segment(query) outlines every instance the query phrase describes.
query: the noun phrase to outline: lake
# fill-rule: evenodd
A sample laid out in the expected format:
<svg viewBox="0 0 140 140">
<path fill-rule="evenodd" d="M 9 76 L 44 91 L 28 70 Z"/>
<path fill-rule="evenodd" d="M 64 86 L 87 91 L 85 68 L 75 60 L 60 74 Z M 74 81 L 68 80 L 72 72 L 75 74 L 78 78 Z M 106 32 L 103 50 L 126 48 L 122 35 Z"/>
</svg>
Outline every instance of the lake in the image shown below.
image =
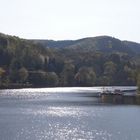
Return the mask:
<svg viewBox="0 0 140 140">
<path fill-rule="evenodd" d="M 103 89 L 100 87 L 91 87 L 89 88 L 50 88 L 30 89 L 0 90 L 0 140 L 140 140 L 140 106 L 136 105 L 119 105 L 105 104 L 101 103 L 99 98 L 93 97 L 94 94 L 101 91 Z M 132 89 L 136 87 L 114 87 L 120 89 Z M 112 89 L 112 87 L 109 88 Z"/>
</svg>

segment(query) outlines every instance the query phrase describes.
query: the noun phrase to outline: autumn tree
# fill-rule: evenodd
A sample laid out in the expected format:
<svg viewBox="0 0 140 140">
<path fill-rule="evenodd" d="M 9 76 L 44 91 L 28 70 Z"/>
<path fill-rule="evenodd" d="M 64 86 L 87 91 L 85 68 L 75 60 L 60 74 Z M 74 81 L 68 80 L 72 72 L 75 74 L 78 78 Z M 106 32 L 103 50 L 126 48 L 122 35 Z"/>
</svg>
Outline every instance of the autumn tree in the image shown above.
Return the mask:
<svg viewBox="0 0 140 140">
<path fill-rule="evenodd" d="M 65 63 L 63 70 L 61 74 L 61 81 L 63 86 L 73 86 L 74 84 L 74 80 L 75 70 L 75 66 L 71 63 L 67 62 L 69 63 Z"/>
<path fill-rule="evenodd" d="M 5 74 L 5 70 L 4 69 L 0 67 L 0 87 L 2 85 L 4 74 Z"/>
<path fill-rule="evenodd" d="M 28 77 L 28 70 L 25 68 L 23 67 L 19 69 L 18 73 L 19 81 L 22 82 L 26 82 L 26 81 Z"/>
<path fill-rule="evenodd" d="M 96 75 L 93 69 L 94 68 L 88 67 L 81 67 L 77 73 L 76 72 L 75 79 L 76 81 L 79 86 L 91 86 L 95 85 L 96 77 Z"/>
<path fill-rule="evenodd" d="M 116 71 L 116 64 L 115 64 L 111 61 L 107 61 L 104 65 L 104 78 L 107 77 L 105 78 L 109 79 L 110 84 L 113 83 L 114 75 Z M 107 81 L 108 81 L 108 80 L 107 79 Z"/>
</svg>

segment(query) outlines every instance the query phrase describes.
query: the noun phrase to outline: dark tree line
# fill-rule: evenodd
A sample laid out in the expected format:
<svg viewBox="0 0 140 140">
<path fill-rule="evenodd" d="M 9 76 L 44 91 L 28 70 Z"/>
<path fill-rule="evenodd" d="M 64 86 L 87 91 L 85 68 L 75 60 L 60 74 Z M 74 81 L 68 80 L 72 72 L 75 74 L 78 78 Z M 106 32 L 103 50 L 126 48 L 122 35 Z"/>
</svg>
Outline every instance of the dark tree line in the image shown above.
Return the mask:
<svg viewBox="0 0 140 140">
<path fill-rule="evenodd" d="M 0 35 L 0 87 L 7 87 L 12 84 L 22 85 L 23 84 L 27 85 L 29 84 L 35 87 L 39 87 L 44 86 L 42 87 L 59 86 L 89 86 L 112 85 L 136 85 L 136 82 L 139 86 L 140 80 L 139 76 L 140 71 L 139 66 L 137 62 L 140 57 L 137 57 L 138 59 L 135 59 L 135 54 L 133 56 L 123 52 L 119 52 L 115 51 L 109 53 L 92 50 L 90 47 L 90 50 L 86 49 L 79 49 L 78 47 L 72 48 L 48 48 L 43 46 L 39 44 L 36 44 L 31 41 L 21 39 L 17 37 L 13 37 L 1 34 Z"/>
</svg>

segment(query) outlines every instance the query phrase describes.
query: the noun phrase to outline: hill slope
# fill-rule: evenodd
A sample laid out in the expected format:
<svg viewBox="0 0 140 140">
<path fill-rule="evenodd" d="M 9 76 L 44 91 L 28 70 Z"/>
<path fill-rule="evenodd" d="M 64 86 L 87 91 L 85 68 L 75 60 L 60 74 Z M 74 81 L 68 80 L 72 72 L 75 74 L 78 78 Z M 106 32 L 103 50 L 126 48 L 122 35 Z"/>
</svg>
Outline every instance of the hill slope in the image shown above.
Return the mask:
<svg viewBox="0 0 140 140">
<path fill-rule="evenodd" d="M 138 43 L 133 42 L 129 41 L 122 41 L 118 39 L 107 36 L 100 36 L 98 37 L 93 37 L 87 38 L 76 40 L 68 40 L 62 41 L 44 40 L 34 40 L 35 43 L 39 43 L 43 45 L 51 48 L 68 48 L 72 49 L 76 51 L 77 49 L 77 51 L 82 49 L 84 51 L 98 51 L 106 53 L 118 52 L 123 53 L 128 53 L 129 55 L 140 54 L 140 44 Z"/>
</svg>

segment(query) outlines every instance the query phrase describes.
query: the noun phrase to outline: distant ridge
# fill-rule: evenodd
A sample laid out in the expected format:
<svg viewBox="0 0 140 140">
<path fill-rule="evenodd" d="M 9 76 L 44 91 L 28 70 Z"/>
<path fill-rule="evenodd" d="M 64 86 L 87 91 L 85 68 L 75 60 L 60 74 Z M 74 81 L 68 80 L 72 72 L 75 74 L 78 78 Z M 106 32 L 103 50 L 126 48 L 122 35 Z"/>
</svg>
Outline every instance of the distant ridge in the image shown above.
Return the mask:
<svg viewBox="0 0 140 140">
<path fill-rule="evenodd" d="M 5 38 L 14 37 L 18 39 L 25 40 L 32 43 L 37 44 L 39 44 L 43 46 L 43 47 L 54 48 L 68 48 L 77 51 L 80 49 L 87 51 L 98 51 L 106 53 L 109 52 L 107 53 L 117 52 L 128 53 L 129 55 L 140 54 L 140 43 L 135 42 L 131 41 L 127 41 L 125 40 L 123 41 L 114 37 L 109 36 L 105 35 L 103 36 L 89 37 L 76 40 L 54 40 L 36 39 L 30 40 L 26 39 L 22 39 L 16 36 L 13 36 L 2 33 L 0 33 L 0 36 Z"/>
<path fill-rule="evenodd" d="M 31 40 L 35 43 L 38 43 L 44 46 L 45 47 L 54 48 L 52 47 L 59 48 L 65 48 L 78 49 L 92 50 L 100 51 L 105 52 L 111 52 L 115 51 L 120 52 L 125 52 L 131 54 L 135 53 L 138 54 L 140 53 L 140 44 L 135 42 L 129 41 L 122 41 L 116 38 L 108 36 L 99 36 L 95 37 L 92 37 L 84 38 L 76 40 L 61 40 L 57 41 L 53 40 Z"/>
</svg>

